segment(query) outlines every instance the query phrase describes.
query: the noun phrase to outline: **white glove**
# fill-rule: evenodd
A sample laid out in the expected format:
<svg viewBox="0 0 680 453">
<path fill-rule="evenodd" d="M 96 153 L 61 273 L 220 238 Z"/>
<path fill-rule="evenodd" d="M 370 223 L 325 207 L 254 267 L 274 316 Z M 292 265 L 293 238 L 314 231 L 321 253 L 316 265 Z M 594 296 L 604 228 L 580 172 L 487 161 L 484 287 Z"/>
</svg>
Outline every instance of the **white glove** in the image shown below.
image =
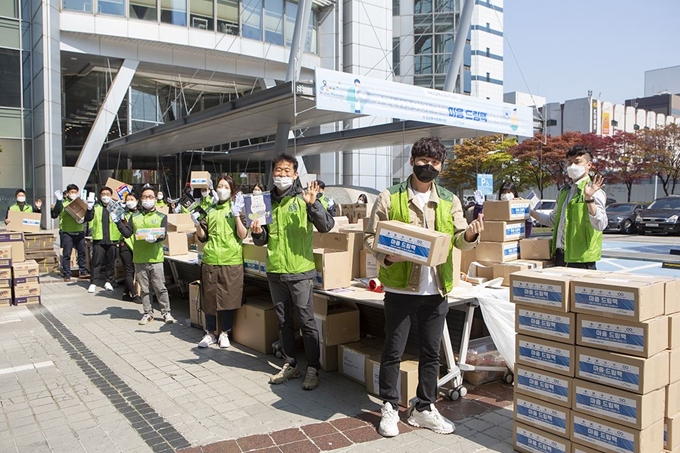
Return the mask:
<svg viewBox="0 0 680 453">
<path fill-rule="evenodd" d="M 212 199 L 211 201 L 213 205 L 217 204 L 219 202 L 219 198 L 215 190 L 211 190 L 211 195 Z"/>
<path fill-rule="evenodd" d="M 209 179 L 208 180 L 209 189 L 212 191 L 214 189 L 213 184 L 213 182 L 211 178 Z"/>
<path fill-rule="evenodd" d="M 475 204 L 480 205 L 482 205 L 484 202 L 484 196 L 483 194 L 480 190 L 476 190 L 474 193 L 474 198 Z"/>
<path fill-rule="evenodd" d="M 87 208 L 88 210 L 92 210 L 94 206 L 95 202 L 91 200 L 88 200 L 87 203 Z"/>
<path fill-rule="evenodd" d="M 191 218 L 195 226 L 199 226 L 200 222 L 199 219 L 200 213 L 196 212 L 194 212 L 191 214 Z"/>
<path fill-rule="evenodd" d="M 156 242 L 156 238 L 152 235 L 147 235 L 145 239 L 147 243 L 154 243 Z"/>
<path fill-rule="evenodd" d="M 181 209 L 182 207 L 179 203 L 175 206 L 174 211 L 176 214 L 180 214 L 181 213 Z"/>
<path fill-rule="evenodd" d="M 109 217 L 111 222 L 116 223 L 120 220 L 114 213 L 109 213 Z"/>
<path fill-rule="evenodd" d="M 63 201 L 63 192 L 59 190 L 56 190 L 54 193 L 55 197 L 57 201 Z"/>
<path fill-rule="evenodd" d="M 232 212 L 234 216 L 239 216 L 245 207 L 245 203 L 244 198 L 242 192 L 238 192 L 236 195 L 234 202 L 232 204 Z"/>
</svg>

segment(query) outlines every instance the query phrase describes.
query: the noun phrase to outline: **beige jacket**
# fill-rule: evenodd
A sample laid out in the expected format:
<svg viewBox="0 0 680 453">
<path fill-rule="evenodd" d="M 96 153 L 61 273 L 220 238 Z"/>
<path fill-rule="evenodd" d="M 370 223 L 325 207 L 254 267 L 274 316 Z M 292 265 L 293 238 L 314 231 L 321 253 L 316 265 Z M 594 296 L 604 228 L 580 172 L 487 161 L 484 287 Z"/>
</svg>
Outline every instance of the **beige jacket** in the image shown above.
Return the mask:
<svg viewBox="0 0 680 453">
<path fill-rule="evenodd" d="M 387 255 L 373 250 L 373 244 L 378 222 L 389 219 L 389 213 L 391 201 L 391 195 L 389 190 L 384 190 L 377 198 L 367 222 L 364 226 L 364 245 L 368 252 L 375 256 L 380 265 L 386 267 L 385 260 Z M 410 185 L 410 176 L 409 180 L 408 195 L 410 224 L 425 228 L 425 219 L 427 219 L 427 229 L 435 230 L 435 219 L 436 207 L 440 200 L 436 190 L 431 190 L 429 201 L 424 213 L 415 201 L 415 195 Z M 454 246 L 462 250 L 469 250 L 475 248 L 479 241 L 479 236 L 472 242 L 467 242 L 464 237 L 465 230 L 468 224 L 464 217 L 462 206 L 458 197 L 454 195 L 451 213 L 454 225 Z M 413 263 L 408 285 L 404 290 L 411 291 L 415 294 L 420 293 L 420 278 L 422 265 Z M 439 273 L 439 267 L 435 267 L 435 276 L 440 294 L 445 295 L 445 291 Z"/>
</svg>

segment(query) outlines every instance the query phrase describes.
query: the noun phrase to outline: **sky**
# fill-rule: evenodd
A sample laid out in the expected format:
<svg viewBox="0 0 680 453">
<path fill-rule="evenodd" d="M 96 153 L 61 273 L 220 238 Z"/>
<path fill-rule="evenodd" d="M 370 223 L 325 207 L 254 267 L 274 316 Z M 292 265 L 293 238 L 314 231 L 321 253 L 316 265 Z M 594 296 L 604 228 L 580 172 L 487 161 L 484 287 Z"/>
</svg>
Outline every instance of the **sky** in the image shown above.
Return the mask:
<svg viewBox="0 0 680 453">
<path fill-rule="evenodd" d="M 627 99 L 644 96 L 644 71 L 680 65 L 680 0 L 504 0 L 504 92 L 519 91 L 545 96 L 548 102 L 562 102 L 566 100 L 586 97 L 590 89 L 599 100 L 621 103 Z"/>
</svg>

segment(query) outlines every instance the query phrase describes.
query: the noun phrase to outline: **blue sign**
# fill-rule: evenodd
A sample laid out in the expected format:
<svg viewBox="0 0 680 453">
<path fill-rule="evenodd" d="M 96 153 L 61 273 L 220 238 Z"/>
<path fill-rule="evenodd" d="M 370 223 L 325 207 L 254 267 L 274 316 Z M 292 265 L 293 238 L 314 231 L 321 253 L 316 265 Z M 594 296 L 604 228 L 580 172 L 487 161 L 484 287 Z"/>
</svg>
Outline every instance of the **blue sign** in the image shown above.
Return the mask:
<svg viewBox="0 0 680 453">
<path fill-rule="evenodd" d="M 481 191 L 483 195 L 493 195 L 493 174 L 477 174 L 477 190 Z"/>
</svg>

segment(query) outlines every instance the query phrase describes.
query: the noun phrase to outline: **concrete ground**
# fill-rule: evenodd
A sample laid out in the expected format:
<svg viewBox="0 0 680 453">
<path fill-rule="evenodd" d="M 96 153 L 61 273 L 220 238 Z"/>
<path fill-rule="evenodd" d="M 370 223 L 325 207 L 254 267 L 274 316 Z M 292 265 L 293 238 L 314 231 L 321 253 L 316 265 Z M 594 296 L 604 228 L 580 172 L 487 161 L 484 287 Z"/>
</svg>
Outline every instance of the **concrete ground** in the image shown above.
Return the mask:
<svg viewBox="0 0 680 453">
<path fill-rule="evenodd" d="M 456 422 L 456 433 L 445 436 L 401 424 L 402 434 L 389 440 L 378 435 L 379 407 L 377 399 L 367 395 L 364 387 L 334 372 L 322 372 L 319 389 L 303 392 L 300 379 L 270 387 L 268 377 L 282 365 L 281 360 L 235 345 L 228 349 L 196 347 L 203 333 L 180 322 L 168 326 L 158 320 L 146 326 L 138 326 L 141 305 L 121 300 L 121 289 L 87 294 L 87 284 L 46 278 L 42 284 L 43 306 L 0 307 L 0 452 L 173 452 L 308 452 L 327 451 L 462 452 L 511 451 L 512 387 L 498 382 L 473 389 L 464 400 L 438 402 L 440 412 Z M 173 315 L 182 320 L 188 317 L 186 300 L 173 300 Z"/>
</svg>

